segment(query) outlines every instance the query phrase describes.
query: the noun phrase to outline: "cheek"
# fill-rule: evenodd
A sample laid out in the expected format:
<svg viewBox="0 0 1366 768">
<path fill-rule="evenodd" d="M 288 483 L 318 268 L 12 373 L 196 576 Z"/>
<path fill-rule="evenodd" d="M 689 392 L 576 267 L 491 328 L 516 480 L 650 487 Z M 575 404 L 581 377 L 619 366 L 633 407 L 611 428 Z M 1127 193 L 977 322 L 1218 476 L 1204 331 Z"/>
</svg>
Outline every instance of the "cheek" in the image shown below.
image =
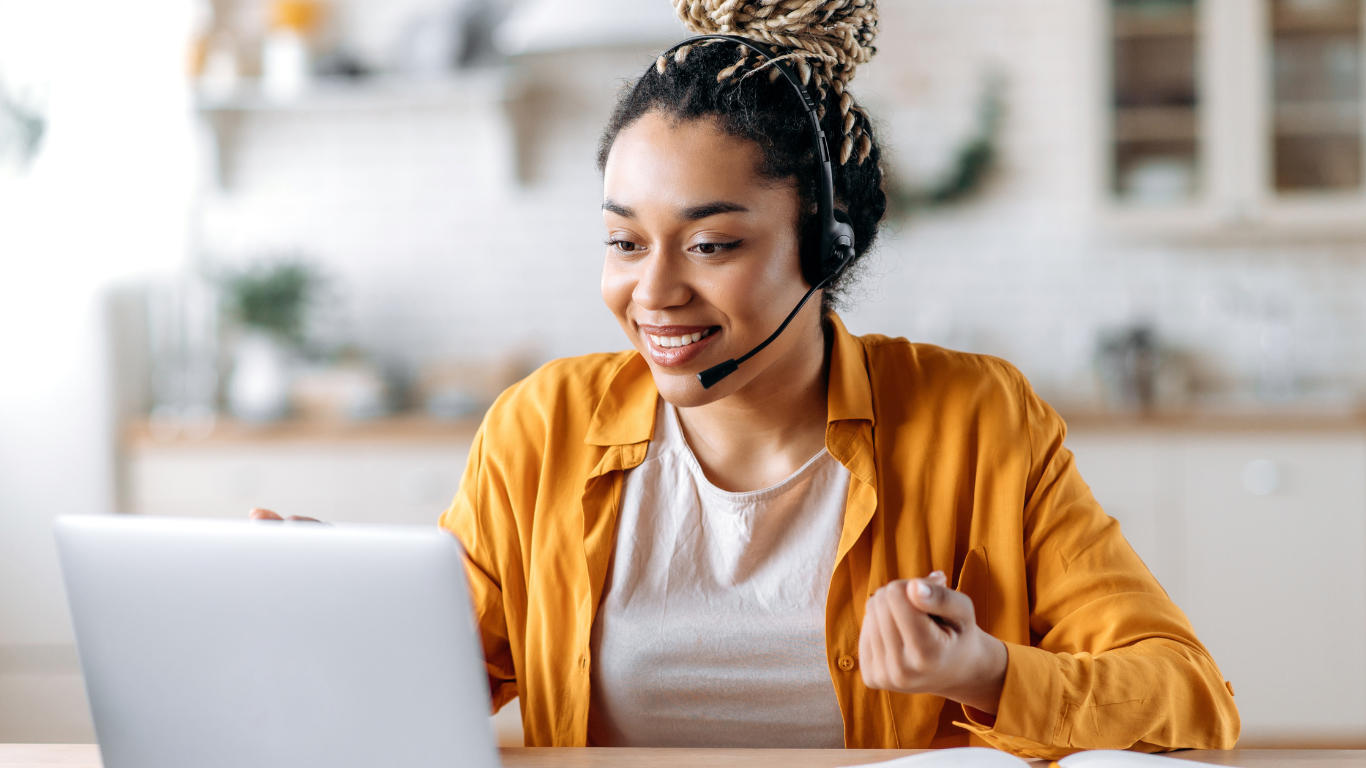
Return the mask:
<svg viewBox="0 0 1366 768">
<path fill-rule="evenodd" d="M 707 304 L 717 309 L 733 322 L 745 322 L 760 311 L 760 301 L 764 292 L 765 270 L 760 264 L 746 264 L 735 268 L 719 270 L 720 274 L 710 275 L 696 284 L 696 292 Z"/>
<path fill-rule="evenodd" d="M 759 322 L 767 322 L 795 285 L 800 286 L 800 272 L 792 266 L 790 255 L 782 248 L 778 248 L 764 258 L 757 258 L 738 264 L 721 279 L 710 282 L 705 291 L 713 304 L 725 308 L 727 314 L 736 319 L 742 318 Z"/>
<path fill-rule="evenodd" d="M 601 295 L 606 306 L 617 318 L 620 322 L 625 323 L 635 282 L 631 272 L 614 265 L 612 258 L 606 258 L 604 264 L 601 281 Z"/>
</svg>

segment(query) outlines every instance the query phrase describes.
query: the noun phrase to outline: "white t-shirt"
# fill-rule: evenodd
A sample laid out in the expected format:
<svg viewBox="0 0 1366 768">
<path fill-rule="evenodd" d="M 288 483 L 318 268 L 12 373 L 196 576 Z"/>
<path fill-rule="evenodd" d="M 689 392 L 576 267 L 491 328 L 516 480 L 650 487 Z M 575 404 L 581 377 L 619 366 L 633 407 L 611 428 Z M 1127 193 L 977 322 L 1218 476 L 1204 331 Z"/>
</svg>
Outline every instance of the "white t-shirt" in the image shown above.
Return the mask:
<svg viewBox="0 0 1366 768">
<path fill-rule="evenodd" d="M 710 484 L 685 440 L 674 408 L 661 399 L 653 439 L 644 462 L 626 474 L 615 547 L 601 605 L 593 626 L 589 743 L 596 746 L 687 747 L 842 748 L 843 725 L 826 658 L 825 631 L 826 600 L 841 531 L 850 474 L 824 449 L 781 483 L 756 492 L 728 493 Z"/>
</svg>

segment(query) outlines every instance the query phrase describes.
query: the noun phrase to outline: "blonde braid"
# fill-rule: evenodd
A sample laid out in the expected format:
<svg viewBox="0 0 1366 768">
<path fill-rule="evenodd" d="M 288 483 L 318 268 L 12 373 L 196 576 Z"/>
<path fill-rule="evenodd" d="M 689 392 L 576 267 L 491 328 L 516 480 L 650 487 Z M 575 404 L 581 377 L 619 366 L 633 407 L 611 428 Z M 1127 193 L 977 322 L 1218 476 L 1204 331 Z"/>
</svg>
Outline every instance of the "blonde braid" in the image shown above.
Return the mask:
<svg viewBox="0 0 1366 768">
<path fill-rule="evenodd" d="M 694 45 L 690 44 L 681 46 L 674 52 L 674 59 L 675 63 L 682 65 L 691 51 L 698 47 L 706 47 L 723 41 L 715 39 L 701 41 L 701 44 Z M 657 58 L 655 64 L 655 68 L 658 73 L 662 75 L 666 71 L 668 62 L 666 56 L 662 55 Z"/>
<path fill-rule="evenodd" d="M 814 84 L 820 96 L 818 112 L 824 118 L 824 102 L 829 89 L 839 96 L 842 138 L 838 154 L 841 165 L 857 154 L 857 163 L 863 164 L 872 148 L 864 126 L 869 125 L 867 116 L 845 89 L 860 64 L 867 63 L 875 52 L 878 13 L 874 0 L 673 0 L 674 8 L 687 29 L 696 34 L 730 34 L 792 50 L 777 58 L 790 61 L 804 86 Z M 742 46 L 740 59 L 718 75 L 718 81 L 727 80 L 749 64 L 750 52 Z M 770 61 L 761 61 L 741 78 L 769 68 L 770 80 L 779 74 Z M 668 64 L 662 56 L 656 64 L 661 75 Z M 688 45 L 675 58 L 681 63 Z"/>
</svg>

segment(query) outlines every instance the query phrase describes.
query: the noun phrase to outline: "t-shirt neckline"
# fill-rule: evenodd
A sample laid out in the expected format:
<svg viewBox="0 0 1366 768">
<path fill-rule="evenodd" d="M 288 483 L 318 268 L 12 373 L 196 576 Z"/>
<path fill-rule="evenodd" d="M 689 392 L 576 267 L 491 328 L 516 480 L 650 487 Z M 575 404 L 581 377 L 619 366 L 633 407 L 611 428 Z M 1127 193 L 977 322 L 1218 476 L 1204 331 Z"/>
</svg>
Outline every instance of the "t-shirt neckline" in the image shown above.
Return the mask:
<svg viewBox="0 0 1366 768">
<path fill-rule="evenodd" d="M 690 470 L 694 473 L 697 486 L 705 492 L 730 502 L 739 503 L 762 501 L 781 496 L 822 465 L 825 458 L 833 459 L 825 446 L 786 478 L 768 487 L 752 491 L 731 492 L 717 487 L 707 478 L 683 432 L 677 409 L 671 404 L 661 398 L 667 422 L 665 429 L 671 431 Z M 665 441 L 667 446 L 670 441 Z"/>
</svg>

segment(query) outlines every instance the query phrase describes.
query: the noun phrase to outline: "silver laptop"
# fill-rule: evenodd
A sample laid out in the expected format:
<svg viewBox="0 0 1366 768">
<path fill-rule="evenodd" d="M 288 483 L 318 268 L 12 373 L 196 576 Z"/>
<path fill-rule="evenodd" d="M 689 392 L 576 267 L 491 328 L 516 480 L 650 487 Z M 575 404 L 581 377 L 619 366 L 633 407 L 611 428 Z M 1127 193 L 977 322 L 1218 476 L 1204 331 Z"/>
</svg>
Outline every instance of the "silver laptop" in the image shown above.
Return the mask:
<svg viewBox="0 0 1366 768">
<path fill-rule="evenodd" d="M 59 518 L 56 533 L 81 662 L 105 768 L 375 768 L 379 766 L 492 768 L 500 764 L 489 716 L 488 689 L 458 542 L 442 530 L 401 527 L 93 516 Z"/>
</svg>

